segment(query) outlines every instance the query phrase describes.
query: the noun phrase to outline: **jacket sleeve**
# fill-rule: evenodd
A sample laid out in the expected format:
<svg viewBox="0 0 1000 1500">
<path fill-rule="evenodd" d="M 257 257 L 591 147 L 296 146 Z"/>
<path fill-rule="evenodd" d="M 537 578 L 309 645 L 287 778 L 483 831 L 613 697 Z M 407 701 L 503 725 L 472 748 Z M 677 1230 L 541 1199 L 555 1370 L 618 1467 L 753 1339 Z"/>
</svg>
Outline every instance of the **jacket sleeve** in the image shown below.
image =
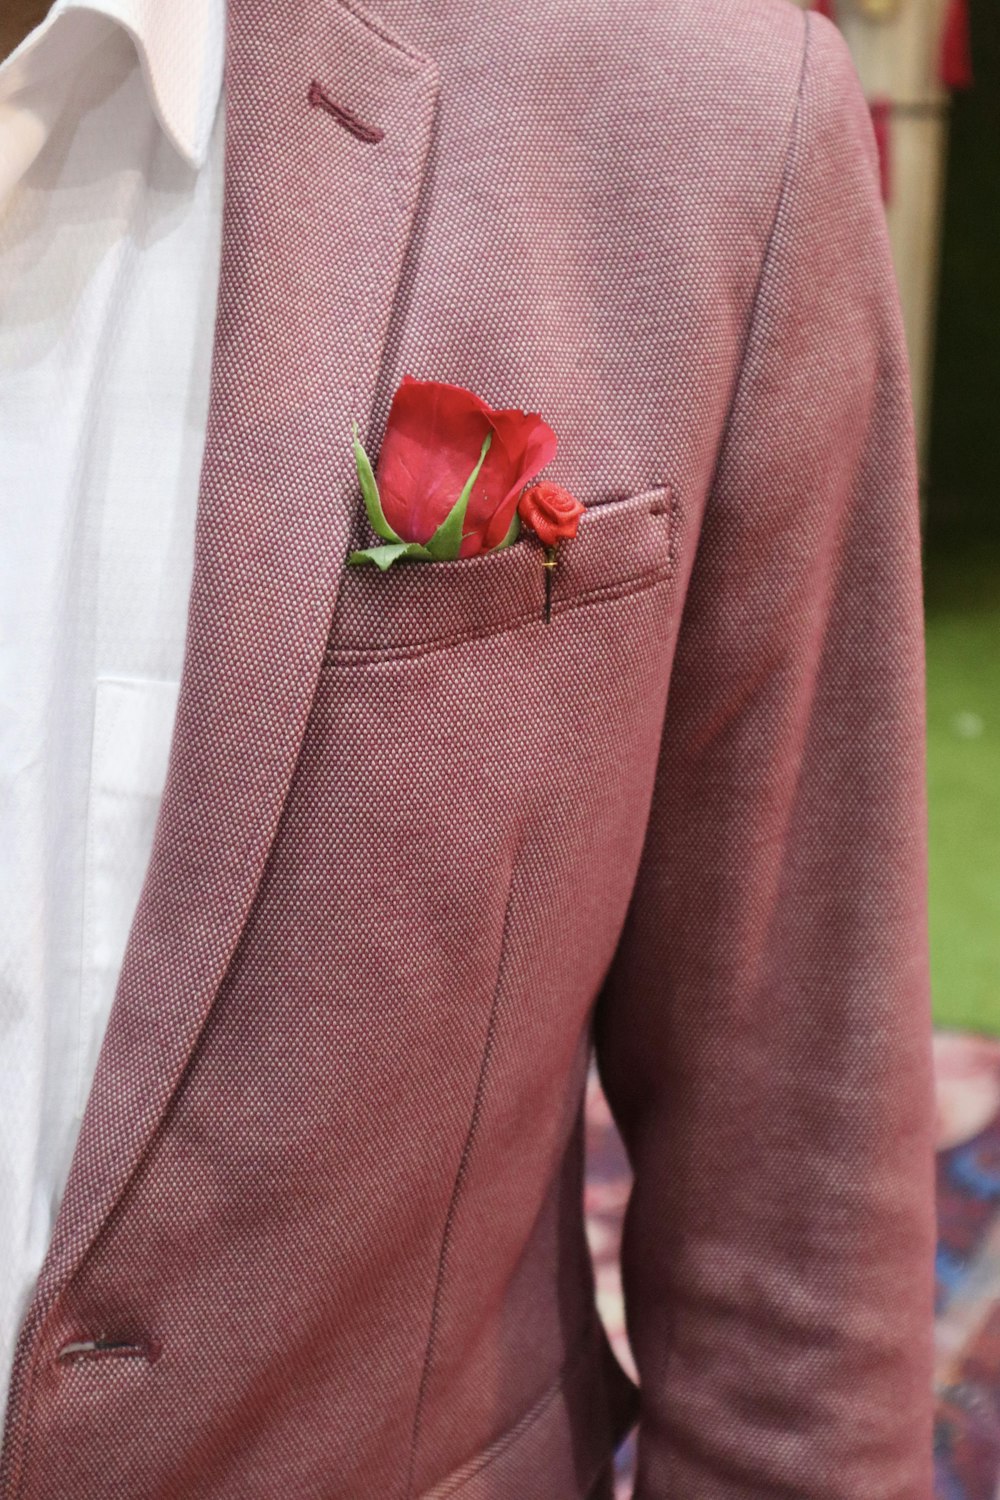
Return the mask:
<svg viewBox="0 0 1000 1500">
<path fill-rule="evenodd" d="M 626 1323 L 641 1382 L 636 1500 L 930 1500 L 934 1229 L 931 1040 L 926 921 L 925 703 L 920 525 L 908 369 L 868 111 L 849 53 L 835 27 L 811 14 L 785 174 L 682 606 L 646 841 L 625 927 L 595 1013 L 598 1067 L 634 1171 L 621 1251 Z"/>
</svg>

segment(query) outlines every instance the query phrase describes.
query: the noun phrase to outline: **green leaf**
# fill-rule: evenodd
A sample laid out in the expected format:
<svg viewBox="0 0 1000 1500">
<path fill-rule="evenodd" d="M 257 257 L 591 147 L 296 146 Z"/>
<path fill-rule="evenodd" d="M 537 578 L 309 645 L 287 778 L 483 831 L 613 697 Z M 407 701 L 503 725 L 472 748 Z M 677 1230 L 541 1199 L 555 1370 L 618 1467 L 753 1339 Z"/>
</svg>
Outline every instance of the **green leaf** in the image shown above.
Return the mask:
<svg viewBox="0 0 1000 1500">
<path fill-rule="evenodd" d="M 458 558 L 462 540 L 462 532 L 471 491 L 478 476 L 492 441 L 492 429 L 486 434 L 478 461 L 469 477 L 452 509 L 425 545 L 434 560 L 453 560 Z"/>
<path fill-rule="evenodd" d="M 373 563 L 384 572 L 395 562 L 405 559 L 433 560 L 432 555 L 423 544 L 401 541 L 375 546 L 366 549 L 352 551 L 347 558 L 348 564 L 357 565 Z"/>
<path fill-rule="evenodd" d="M 370 524 L 375 533 L 387 541 L 397 543 L 402 541 L 389 524 L 383 512 L 376 482 L 370 462 L 358 436 L 358 425 L 356 421 L 352 423 L 354 455 L 358 477 Z"/>
<path fill-rule="evenodd" d="M 488 551 L 493 552 L 498 551 L 510 546 L 518 537 L 520 530 L 520 520 L 519 513 L 515 510 L 509 529 L 501 541 Z"/>
</svg>

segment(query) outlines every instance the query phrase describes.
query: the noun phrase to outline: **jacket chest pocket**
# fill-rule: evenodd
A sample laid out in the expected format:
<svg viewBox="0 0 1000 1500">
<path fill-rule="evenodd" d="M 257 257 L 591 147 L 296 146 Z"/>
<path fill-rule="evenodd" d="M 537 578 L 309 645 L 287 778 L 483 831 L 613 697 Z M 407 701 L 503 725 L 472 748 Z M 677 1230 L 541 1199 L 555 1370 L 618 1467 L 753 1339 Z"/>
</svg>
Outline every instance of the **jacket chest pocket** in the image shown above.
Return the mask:
<svg viewBox="0 0 1000 1500">
<path fill-rule="evenodd" d="M 555 568 L 547 569 L 545 550 L 534 534 L 525 531 L 514 545 L 497 552 L 449 562 L 399 564 L 383 574 L 372 566 L 346 567 L 325 656 L 329 664 L 341 667 L 419 656 L 478 639 L 534 627 L 545 620 L 548 588 L 550 623 L 564 622 L 573 610 L 622 599 L 663 582 L 672 572 L 676 548 L 674 502 L 670 489 L 663 485 L 621 499 L 592 504 L 581 518 L 576 536 L 559 547 Z"/>
<path fill-rule="evenodd" d="M 665 702 L 676 621 L 676 536 L 670 491 L 663 487 L 595 505 L 582 516 L 576 536 L 562 544 L 551 580 L 551 617 L 545 621 L 545 549 L 529 535 L 504 550 L 473 559 L 397 566 L 382 574 L 373 567 L 346 567 L 320 681 L 300 780 L 309 839 L 320 843 L 330 883 L 361 901 L 386 965 L 384 983 L 400 993 L 402 968 L 427 973 L 441 965 L 440 992 L 461 997 L 475 980 L 464 967 L 502 928 L 512 866 L 534 870 L 537 921 L 558 923 L 582 964 L 578 998 L 606 959 L 641 844 Z"/>
<path fill-rule="evenodd" d="M 365 1100 L 404 1097 L 421 1075 L 414 1059 L 462 1058 L 474 1077 L 502 968 L 519 1037 L 510 1098 L 544 1091 L 560 1068 L 571 1068 L 587 1008 L 614 949 L 641 850 L 655 769 L 677 619 L 676 560 L 669 491 L 661 488 L 596 505 L 582 517 L 576 537 L 562 545 L 553 578 L 551 619 L 544 622 L 544 549 L 530 537 L 483 558 L 391 568 L 347 567 L 305 738 L 257 911 L 270 972 L 294 972 L 299 993 L 317 1006 L 339 1049 L 354 1048 Z M 367 1081 L 380 1058 L 401 1071 L 374 1087 Z"/>
</svg>

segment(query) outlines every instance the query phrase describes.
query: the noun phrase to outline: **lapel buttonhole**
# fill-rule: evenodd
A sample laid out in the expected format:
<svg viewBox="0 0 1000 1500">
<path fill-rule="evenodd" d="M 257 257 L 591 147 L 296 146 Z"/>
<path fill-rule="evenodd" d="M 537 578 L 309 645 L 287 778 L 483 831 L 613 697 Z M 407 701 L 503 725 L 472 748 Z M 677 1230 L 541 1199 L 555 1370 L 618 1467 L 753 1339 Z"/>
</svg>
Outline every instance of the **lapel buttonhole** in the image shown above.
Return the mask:
<svg viewBox="0 0 1000 1500">
<path fill-rule="evenodd" d="M 373 144 L 377 143 L 383 139 L 385 132 L 379 127 L 365 123 L 352 112 L 336 102 L 317 81 L 313 80 L 310 84 L 307 97 L 310 105 L 324 110 L 360 140 Z"/>
</svg>

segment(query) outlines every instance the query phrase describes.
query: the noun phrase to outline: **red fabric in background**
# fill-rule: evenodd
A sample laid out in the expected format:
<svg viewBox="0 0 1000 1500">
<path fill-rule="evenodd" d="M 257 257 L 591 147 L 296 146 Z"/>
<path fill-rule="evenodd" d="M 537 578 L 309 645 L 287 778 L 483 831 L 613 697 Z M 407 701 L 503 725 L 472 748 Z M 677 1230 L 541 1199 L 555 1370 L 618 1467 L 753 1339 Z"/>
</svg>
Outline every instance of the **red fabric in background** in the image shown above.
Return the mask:
<svg viewBox="0 0 1000 1500">
<path fill-rule="evenodd" d="M 878 153 L 881 197 L 884 203 L 889 203 L 892 189 L 892 101 L 885 97 L 877 97 L 869 101 L 869 105 Z"/>
<path fill-rule="evenodd" d="M 949 0 L 942 32 L 938 71 L 942 86 L 953 91 L 966 89 L 974 85 L 968 0 Z"/>
</svg>

